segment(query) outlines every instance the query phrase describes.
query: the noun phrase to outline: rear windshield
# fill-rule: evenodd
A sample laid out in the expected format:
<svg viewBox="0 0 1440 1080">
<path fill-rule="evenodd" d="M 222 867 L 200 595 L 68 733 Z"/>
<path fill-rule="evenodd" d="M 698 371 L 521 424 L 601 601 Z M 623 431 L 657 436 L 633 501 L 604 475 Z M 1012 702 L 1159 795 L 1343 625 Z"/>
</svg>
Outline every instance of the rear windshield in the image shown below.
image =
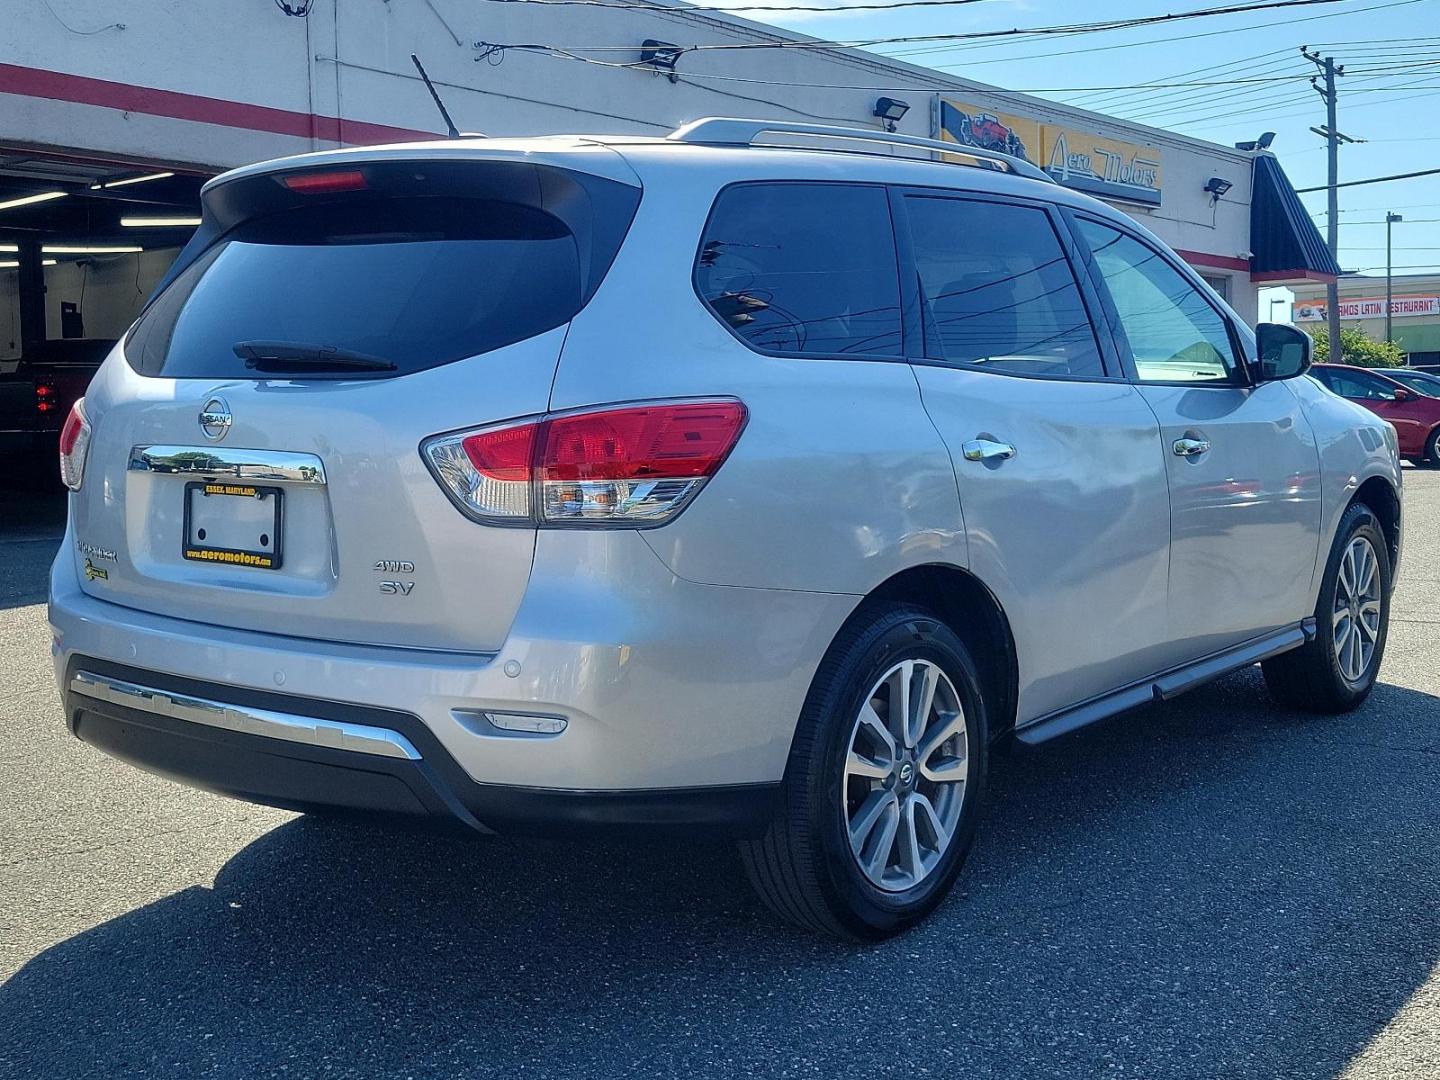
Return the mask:
<svg viewBox="0 0 1440 1080">
<path fill-rule="evenodd" d="M 395 375 L 418 371 L 480 354 L 552 329 L 570 320 L 583 304 L 581 256 L 574 235 L 561 219 L 529 206 L 471 198 L 429 197 L 346 201 L 281 211 L 240 225 L 180 273 L 142 316 L 125 342 L 129 364 L 142 374 L 182 378 L 277 377 L 248 369 L 233 347 L 244 341 L 284 341 L 358 352 L 390 362 Z"/>
</svg>

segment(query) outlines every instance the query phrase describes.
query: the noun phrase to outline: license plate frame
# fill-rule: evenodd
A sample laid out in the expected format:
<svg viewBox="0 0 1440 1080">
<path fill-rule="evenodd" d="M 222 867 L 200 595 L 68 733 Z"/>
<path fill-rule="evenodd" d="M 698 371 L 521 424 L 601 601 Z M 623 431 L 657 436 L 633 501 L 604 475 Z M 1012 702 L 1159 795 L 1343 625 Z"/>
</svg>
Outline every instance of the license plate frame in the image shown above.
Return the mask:
<svg viewBox="0 0 1440 1080">
<path fill-rule="evenodd" d="M 187 482 L 184 491 L 181 555 L 183 559 L 223 566 L 238 566 L 267 570 L 279 570 L 283 563 L 284 506 L 282 489 L 271 486 L 213 480 Z M 195 523 L 194 505 L 198 499 L 217 498 L 223 499 L 251 499 L 263 502 L 272 500 L 273 516 L 269 529 L 261 535 L 273 538 L 269 547 L 249 548 L 208 544 L 195 533 L 204 527 Z"/>
</svg>

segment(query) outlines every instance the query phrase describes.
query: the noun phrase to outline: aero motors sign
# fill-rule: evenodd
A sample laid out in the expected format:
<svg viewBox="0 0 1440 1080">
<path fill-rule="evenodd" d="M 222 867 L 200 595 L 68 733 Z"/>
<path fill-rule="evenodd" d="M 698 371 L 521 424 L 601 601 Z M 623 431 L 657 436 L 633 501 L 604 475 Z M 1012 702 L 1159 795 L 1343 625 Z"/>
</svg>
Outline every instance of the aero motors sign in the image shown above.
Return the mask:
<svg viewBox="0 0 1440 1080">
<path fill-rule="evenodd" d="M 938 122 L 940 139 L 1010 154 L 1036 164 L 1059 183 L 1101 197 L 1153 205 L 1161 204 L 1162 174 L 1159 148 L 1122 141 L 1108 136 L 1050 124 L 956 100 L 941 98 L 938 103 Z"/>
<path fill-rule="evenodd" d="M 1391 318 L 1440 315 L 1440 296 L 1405 296 L 1392 298 L 1390 314 Z M 1385 302 L 1383 297 L 1342 299 L 1339 304 L 1339 315 L 1342 320 L 1382 319 L 1385 315 Z M 1318 322 L 1327 319 L 1325 302 L 1297 302 L 1294 306 L 1294 319 L 1298 322 Z"/>
</svg>

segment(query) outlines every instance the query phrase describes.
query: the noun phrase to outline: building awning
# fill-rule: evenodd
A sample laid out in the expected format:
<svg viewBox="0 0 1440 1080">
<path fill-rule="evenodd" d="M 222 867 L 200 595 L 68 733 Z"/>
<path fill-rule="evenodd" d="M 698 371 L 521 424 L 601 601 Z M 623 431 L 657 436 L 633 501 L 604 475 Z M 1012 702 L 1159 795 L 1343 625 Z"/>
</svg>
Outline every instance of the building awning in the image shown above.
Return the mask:
<svg viewBox="0 0 1440 1080">
<path fill-rule="evenodd" d="M 1252 184 L 1250 280 L 1258 284 L 1290 284 L 1308 281 L 1331 282 L 1339 276 L 1340 268 L 1275 156 L 1260 153 L 1254 160 Z"/>
</svg>

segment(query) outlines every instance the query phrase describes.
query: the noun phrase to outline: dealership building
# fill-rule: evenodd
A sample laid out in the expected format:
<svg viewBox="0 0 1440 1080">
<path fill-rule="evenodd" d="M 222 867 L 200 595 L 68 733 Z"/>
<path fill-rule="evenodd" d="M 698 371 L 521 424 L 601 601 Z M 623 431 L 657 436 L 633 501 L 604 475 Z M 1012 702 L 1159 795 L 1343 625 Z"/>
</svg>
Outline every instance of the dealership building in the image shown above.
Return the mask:
<svg viewBox="0 0 1440 1080">
<path fill-rule="evenodd" d="M 165 4 L 131 0 L 10 0 L 0 58 L 0 371 L 64 338 L 107 343 L 120 335 L 188 237 L 204 179 L 230 167 L 266 158 L 340 146 L 438 137 L 444 126 L 409 57 L 419 54 L 461 130 L 497 136 L 590 132 L 663 135 L 697 116 L 727 115 L 897 130 L 1023 154 L 1064 184 L 1091 193 L 1136 217 L 1180 253 L 1245 319 L 1255 322 L 1259 287 L 1323 282 L 1337 269 L 1273 153 L 1209 143 L 839 46 L 674 51 L 674 46 L 815 41 L 735 17 L 663 2 L 636 8 L 533 3 L 478 4 L 456 0 L 237 0 Z M 527 46 L 538 44 L 568 47 L 569 56 Z"/>
<path fill-rule="evenodd" d="M 1440 273 L 1396 275 L 1389 282 L 1391 339 L 1401 348 L 1411 366 L 1440 369 Z M 1382 276 L 1344 275 L 1339 280 L 1339 314 L 1342 328 L 1358 327 L 1372 340 L 1385 341 L 1387 279 Z M 1292 286 L 1295 297 L 1292 307 L 1292 319 L 1301 326 L 1324 325 L 1327 315 L 1325 289 L 1311 286 Z"/>
</svg>

